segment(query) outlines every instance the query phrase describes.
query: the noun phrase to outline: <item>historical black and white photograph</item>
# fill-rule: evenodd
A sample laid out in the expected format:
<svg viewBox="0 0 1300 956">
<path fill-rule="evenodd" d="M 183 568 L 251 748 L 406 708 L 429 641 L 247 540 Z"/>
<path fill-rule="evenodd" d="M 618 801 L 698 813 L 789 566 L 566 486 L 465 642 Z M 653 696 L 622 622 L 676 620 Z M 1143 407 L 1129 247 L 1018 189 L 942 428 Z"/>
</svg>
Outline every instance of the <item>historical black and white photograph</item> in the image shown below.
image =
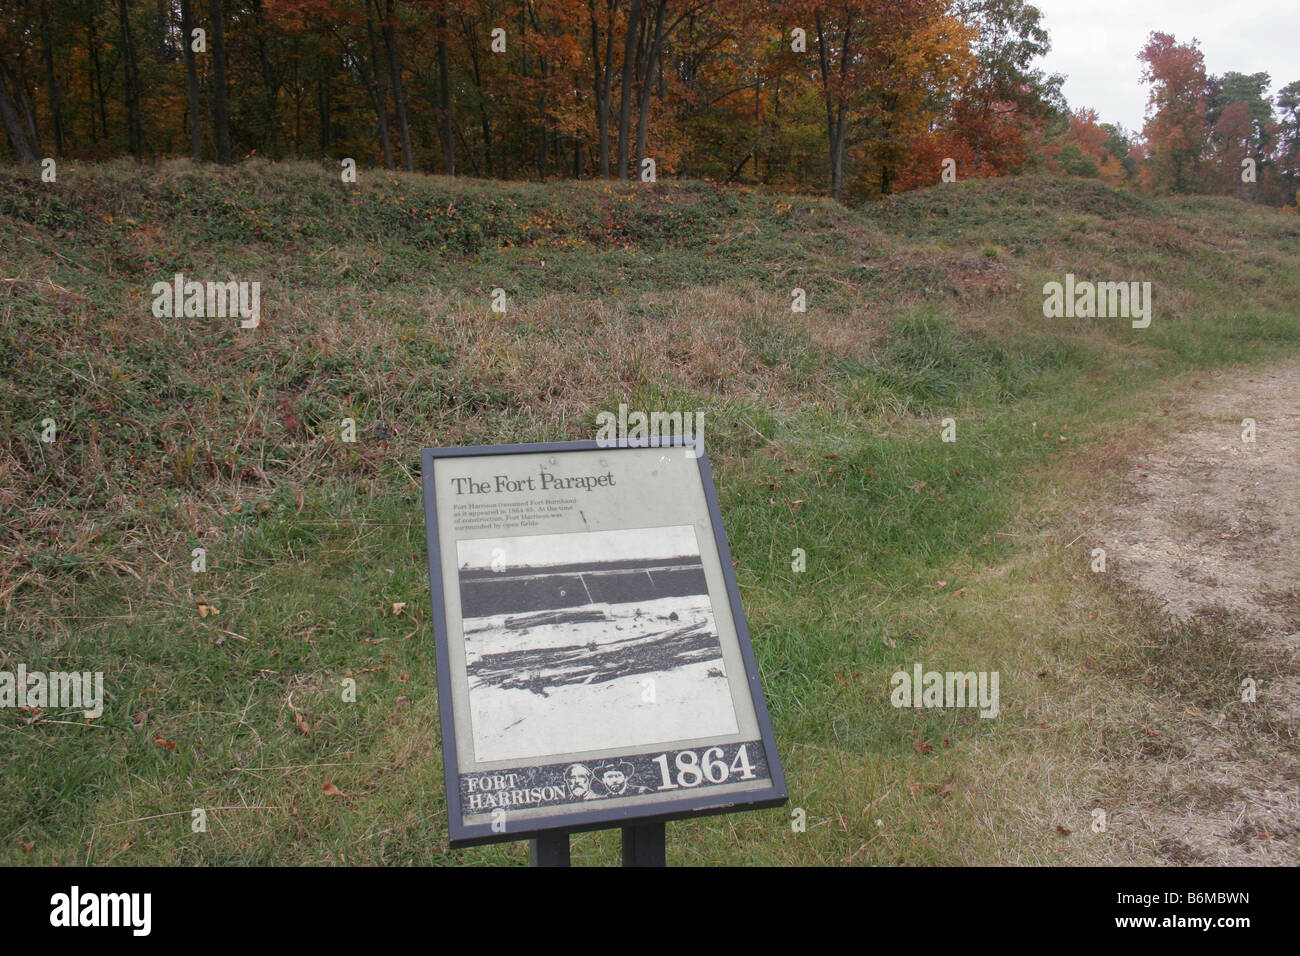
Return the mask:
<svg viewBox="0 0 1300 956">
<path fill-rule="evenodd" d="M 462 540 L 457 544 L 459 581 L 475 759 L 482 763 L 659 744 L 678 740 L 736 734 L 737 720 L 695 530 L 690 526 Z"/>
</svg>

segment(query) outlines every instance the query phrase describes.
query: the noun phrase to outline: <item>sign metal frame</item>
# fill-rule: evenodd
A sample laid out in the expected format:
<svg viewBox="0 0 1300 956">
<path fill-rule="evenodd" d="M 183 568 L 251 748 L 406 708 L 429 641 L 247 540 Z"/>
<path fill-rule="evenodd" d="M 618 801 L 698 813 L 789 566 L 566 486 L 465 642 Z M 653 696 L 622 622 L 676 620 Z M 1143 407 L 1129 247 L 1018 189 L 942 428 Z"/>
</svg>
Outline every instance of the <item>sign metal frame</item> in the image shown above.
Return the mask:
<svg viewBox="0 0 1300 956">
<path fill-rule="evenodd" d="M 434 463 L 439 459 L 585 451 L 602 451 L 616 455 L 629 446 L 612 447 L 594 440 L 479 446 L 459 446 L 422 449 L 422 480 L 436 656 L 439 705 L 450 847 L 456 848 L 536 838 L 540 835 L 587 831 L 785 805 L 789 795 L 742 605 L 707 454 L 695 456 L 740 652 L 746 672 L 744 682 L 750 694 L 770 779 L 767 786 L 738 792 L 684 792 L 651 805 L 620 806 L 618 802 L 592 801 L 576 811 L 570 806 L 558 806 L 506 828 L 505 832 L 495 832 L 490 824 L 465 824 L 462 808 L 446 599 L 444 593 Z M 656 447 L 687 447 L 691 441 L 679 438 L 661 440 Z"/>
</svg>

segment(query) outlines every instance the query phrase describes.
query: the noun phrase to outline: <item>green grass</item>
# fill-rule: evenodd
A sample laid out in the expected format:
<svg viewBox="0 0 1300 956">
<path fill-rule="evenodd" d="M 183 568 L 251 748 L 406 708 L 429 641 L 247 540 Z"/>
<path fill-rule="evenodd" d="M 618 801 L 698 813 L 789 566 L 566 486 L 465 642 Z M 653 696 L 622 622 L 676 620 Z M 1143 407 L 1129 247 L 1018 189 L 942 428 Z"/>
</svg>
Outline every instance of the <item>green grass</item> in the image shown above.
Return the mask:
<svg viewBox="0 0 1300 956">
<path fill-rule="evenodd" d="M 850 211 L 826 200 L 723 191 L 707 185 L 502 184 L 376 173 L 347 188 L 322 166 L 250 164 L 233 169 L 65 165 L 55 186 L 0 169 L 0 369 L 2 667 L 103 670 L 108 697 L 102 719 L 0 712 L 0 862 L 160 864 L 522 862 L 521 845 L 448 851 L 417 451 L 426 445 L 589 438 L 602 408 L 707 408 L 709 453 L 794 806 L 808 810 L 808 833 L 793 834 L 784 809 L 671 825 L 671 862 L 936 864 L 1154 859 L 1151 848 L 1098 850 L 1053 829 L 1087 830 L 1089 802 L 1107 783 L 1077 751 L 1096 727 L 1067 707 L 1042 720 L 1044 660 L 1088 680 L 1125 683 L 1122 674 L 1085 672 L 1098 643 L 1119 653 L 1155 625 L 1064 557 L 1071 475 L 1187 371 L 1294 356 L 1300 346 L 1298 220 L 1226 200 L 1156 200 L 1082 181 L 1000 180 L 945 187 Z M 897 711 L 888 706 L 889 674 L 921 660 L 927 669 L 1000 670 L 1004 718 L 988 722 L 971 712 Z M 174 274 L 262 281 L 263 328 L 246 333 L 214 320 L 154 320 L 149 286 Z M 1152 328 L 1134 331 L 1125 320 L 1043 320 L 1041 284 L 1065 274 L 1152 280 L 1156 297 Z M 1196 670 L 1208 637 L 1176 633 L 1132 666 L 1182 692 L 1228 678 Z M 605 832 L 574 839 L 579 862 L 612 862 L 616 837 Z M 790 289 L 808 290 L 809 313 L 790 313 Z M 206 834 L 190 830 L 194 807 L 210 808 Z M 339 421 L 356 420 L 358 443 L 339 442 Z M 54 446 L 37 440 L 46 416 L 60 428 Z M 510 296 L 505 316 L 488 309 L 494 287 Z M 194 547 L 208 549 L 207 573 L 190 572 Z M 940 419 L 956 419 L 958 442 L 941 442 Z M 807 550 L 808 572 L 791 572 L 791 549 Z M 346 678 L 357 681 L 356 703 L 341 698 Z"/>
</svg>

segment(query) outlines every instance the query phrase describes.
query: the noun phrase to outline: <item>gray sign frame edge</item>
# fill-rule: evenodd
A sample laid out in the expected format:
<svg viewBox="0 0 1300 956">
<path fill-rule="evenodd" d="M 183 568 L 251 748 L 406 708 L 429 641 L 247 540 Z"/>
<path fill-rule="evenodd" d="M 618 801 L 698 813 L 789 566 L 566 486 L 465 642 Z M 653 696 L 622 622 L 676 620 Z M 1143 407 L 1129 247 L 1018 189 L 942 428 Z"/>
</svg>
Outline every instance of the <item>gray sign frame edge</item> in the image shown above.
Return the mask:
<svg viewBox="0 0 1300 956">
<path fill-rule="evenodd" d="M 490 824 L 464 826 L 462 820 L 445 601 L 442 584 L 441 555 L 433 481 L 434 458 L 600 450 L 617 451 L 640 447 L 684 447 L 689 442 L 679 437 L 650 446 L 606 445 L 594 440 L 475 446 L 452 446 L 422 449 L 422 485 L 436 655 L 440 726 L 446 792 L 449 844 L 452 849 L 531 839 L 547 833 L 581 832 L 646 823 L 720 814 L 746 809 L 763 809 L 785 805 L 789 796 L 744 611 L 706 451 L 697 460 L 729 602 L 771 779 L 771 787 L 724 796 L 684 796 L 659 803 L 653 813 L 637 806 L 572 813 L 554 813 L 528 819 L 524 830 L 495 833 Z"/>
</svg>

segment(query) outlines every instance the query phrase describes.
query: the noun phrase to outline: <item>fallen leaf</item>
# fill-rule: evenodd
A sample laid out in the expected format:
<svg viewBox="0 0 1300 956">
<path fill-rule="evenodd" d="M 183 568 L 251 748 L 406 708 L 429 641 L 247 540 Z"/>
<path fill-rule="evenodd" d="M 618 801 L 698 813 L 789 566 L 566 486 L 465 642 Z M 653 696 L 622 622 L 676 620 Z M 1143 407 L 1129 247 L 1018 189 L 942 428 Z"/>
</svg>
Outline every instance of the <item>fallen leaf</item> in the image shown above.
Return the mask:
<svg viewBox="0 0 1300 956">
<path fill-rule="evenodd" d="M 323 786 L 323 793 L 332 796 L 345 796 L 345 794 L 338 788 L 330 782 L 325 782 Z"/>
<path fill-rule="evenodd" d="M 394 602 L 392 605 L 392 614 L 395 616 L 401 614 L 406 606 L 406 602 Z"/>
<path fill-rule="evenodd" d="M 947 584 L 946 580 L 941 580 L 935 583 L 935 590 L 940 590 L 944 588 Z"/>
<path fill-rule="evenodd" d="M 175 741 L 168 740 L 160 734 L 156 736 L 153 742 L 159 746 L 170 752 L 175 750 L 176 745 Z"/>
<path fill-rule="evenodd" d="M 310 735 L 311 729 L 300 713 L 295 712 L 294 715 L 295 721 L 300 731 L 306 735 Z"/>
<path fill-rule="evenodd" d="M 35 840 L 26 842 L 18 841 L 24 855 L 28 854 L 35 848 Z"/>
<path fill-rule="evenodd" d="M 209 604 L 205 601 L 200 599 L 196 603 L 201 617 L 205 618 L 210 615 L 215 616 L 219 615 L 219 611 L 216 607 Z"/>
<path fill-rule="evenodd" d="M 914 744 L 914 751 L 919 754 L 929 754 L 933 753 L 933 747 L 927 742 L 917 739 Z"/>
<path fill-rule="evenodd" d="M 946 796 L 952 792 L 954 788 L 955 772 L 950 778 L 941 785 L 937 792 L 938 796 L 942 797 Z"/>
<path fill-rule="evenodd" d="M 1066 836 L 1070 835 L 1072 831 L 1063 826 L 1058 824 L 1056 828 L 1057 833 L 1061 835 Z"/>
</svg>

